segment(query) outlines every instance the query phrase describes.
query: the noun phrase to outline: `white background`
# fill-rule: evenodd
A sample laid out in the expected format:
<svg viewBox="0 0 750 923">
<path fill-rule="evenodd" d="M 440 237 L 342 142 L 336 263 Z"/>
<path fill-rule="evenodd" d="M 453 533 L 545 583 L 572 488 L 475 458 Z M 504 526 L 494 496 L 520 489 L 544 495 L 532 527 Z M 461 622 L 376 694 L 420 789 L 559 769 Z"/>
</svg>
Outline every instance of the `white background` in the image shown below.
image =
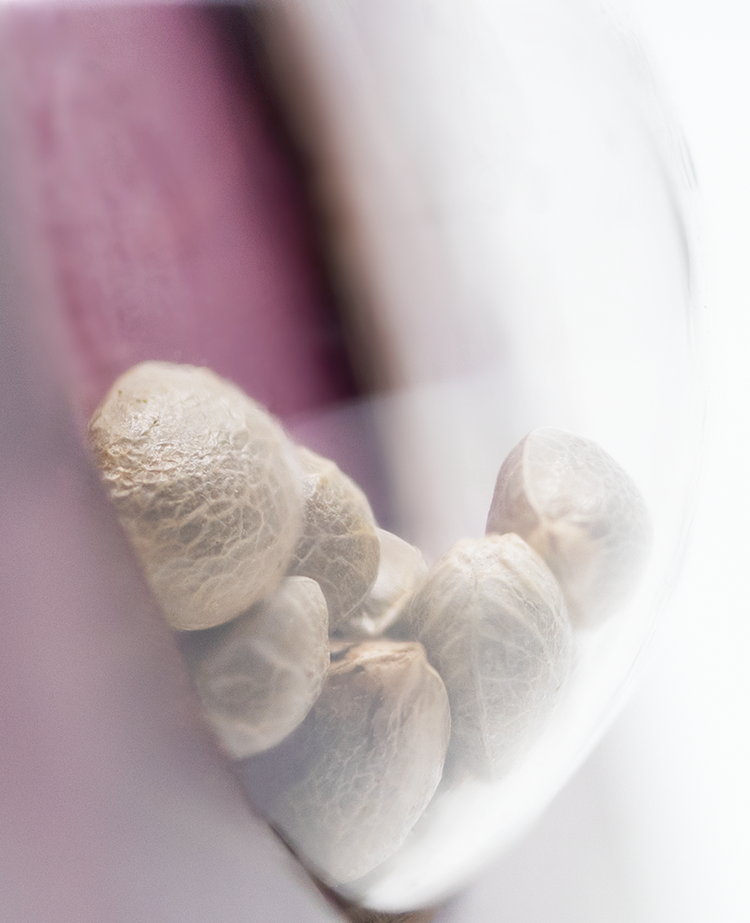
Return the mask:
<svg viewBox="0 0 750 923">
<path fill-rule="evenodd" d="M 445 918 L 482 923 L 746 923 L 750 918 L 750 503 L 750 71 L 750 7 L 742 0 L 632 0 L 624 5 L 647 50 L 666 100 L 682 127 L 697 172 L 702 233 L 700 248 L 708 329 L 710 407 L 702 491 L 684 571 L 668 612 L 642 663 L 635 695 L 597 751 L 554 803 L 534 832 L 451 908 Z"/>
</svg>

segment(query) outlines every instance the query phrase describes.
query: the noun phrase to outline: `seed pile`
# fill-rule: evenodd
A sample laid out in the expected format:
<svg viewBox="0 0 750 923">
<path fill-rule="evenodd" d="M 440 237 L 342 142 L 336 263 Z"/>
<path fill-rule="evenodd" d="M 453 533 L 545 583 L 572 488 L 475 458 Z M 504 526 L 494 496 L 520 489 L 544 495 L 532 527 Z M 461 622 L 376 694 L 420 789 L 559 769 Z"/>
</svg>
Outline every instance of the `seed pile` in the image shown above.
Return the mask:
<svg viewBox="0 0 750 923">
<path fill-rule="evenodd" d="M 452 778 L 501 779 L 540 734 L 563 693 L 572 662 L 573 629 L 595 625 L 621 606 L 640 576 L 648 552 L 649 522 L 643 501 L 627 474 L 595 443 L 554 429 L 534 430 L 513 450 L 500 469 L 484 538 L 460 540 L 430 569 L 418 549 L 378 527 L 365 494 L 334 463 L 292 443 L 276 420 L 239 389 L 205 369 L 149 361 L 133 368 L 117 381 L 91 419 L 89 432 L 95 460 L 154 594 L 177 636 L 207 719 L 227 754 L 249 766 L 250 791 L 258 806 L 311 867 L 331 885 L 354 881 L 384 862 L 399 848 L 435 793 L 446 766 Z"/>
</svg>

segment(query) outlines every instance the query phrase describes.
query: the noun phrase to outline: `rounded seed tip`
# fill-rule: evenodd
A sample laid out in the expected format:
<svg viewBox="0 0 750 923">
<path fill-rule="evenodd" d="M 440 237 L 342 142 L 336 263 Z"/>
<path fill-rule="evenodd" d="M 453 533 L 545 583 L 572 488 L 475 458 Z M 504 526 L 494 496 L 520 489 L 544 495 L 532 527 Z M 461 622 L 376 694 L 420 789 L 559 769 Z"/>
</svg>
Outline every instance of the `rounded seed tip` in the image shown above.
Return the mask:
<svg viewBox="0 0 750 923">
<path fill-rule="evenodd" d="M 276 746 L 298 727 L 320 695 L 329 668 L 328 621 L 325 600 L 317 582 L 303 577 L 288 577 L 268 597 L 228 624 L 202 632 L 191 632 L 183 637 L 182 650 L 208 719 L 226 752 L 235 759 L 241 759 Z"/>
<path fill-rule="evenodd" d="M 338 885 L 358 879 L 385 861 L 398 849 L 430 801 L 440 780 L 450 733 L 450 712 L 445 688 L 437 672 L 429 665 L 421 644 L 380 640 L 358 643 L 334 642 L 329 676 L 323 692 L 300 729 L 302 736 L 293 755 L 281 751 L 277 758 L 284 766 L 302 758 L 304 765 L 292 784 L 280 791 L 266 810 L 270 819 L 316 872 L 331 885 Z"/>
<path fill-rule="evenodd" d="M 121 375 L 92 417 L 88 431 L 96 462 L 124 527 L 141 562 L 146 577 L 170 624 L 177 629 L 203 629 L 227 622 L 275 589 L 287 570 L 302 529 L 302 513 L 297 456 L 281 427 L 265 410 L 236 387 L 206 369 L 160 362 L 145 362 Z"/>
<path fill-rule="evenodd" d="M 487 531 L 498 533 L 515 532 L 531 545 L 544 559 L 561 585 L 572 621 L 577 628 L 595 626 L 622 607 L 634 590 L 647 561 L 651 539 L 650 519 L 643 498 L 631 478 L 614 459 L 593 441 L 559 430 L 546 428 L 532 431 L 511 452 L 500 469 L 487 521 Z"/>
<path fill-rule="evenodd" d="M 468 774 L 491 781 L 501 778 L 540 733 L 559 699 L 572 662 L 571 629 L 561 591 L 542 559 L 518 535 L 488 535 L 480 539 L 464 539 L 455 544 L 432 568 L 412 600 L 406 619 L 411 635 L 420 641 L 445 684 L 450 701 L 453 731 L 447 760 L 452 774 L 457 777 Z"/>
</svg>

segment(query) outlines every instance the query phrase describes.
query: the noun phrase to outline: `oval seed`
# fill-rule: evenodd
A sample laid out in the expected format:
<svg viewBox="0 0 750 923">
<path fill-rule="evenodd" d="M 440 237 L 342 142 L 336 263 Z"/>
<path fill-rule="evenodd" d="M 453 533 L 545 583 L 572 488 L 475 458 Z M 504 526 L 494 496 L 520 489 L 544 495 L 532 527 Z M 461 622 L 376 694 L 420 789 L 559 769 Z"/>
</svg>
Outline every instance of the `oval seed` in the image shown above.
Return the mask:
<svg viewBox="0 0 750 923">
<path fill-rule="evenodd" d="M 651 529 L 645 503 L 634 483 L 621 467 L 602 449 L 590 440 L 554 429 L 537 429 L 530 433 L 514 448 L 500 469 L 487 522 L 487 532 L 516 532 L 544 558 L 563 589 L 571 619 L 576 627 L 588 627 L 596 624 L 620 607 L 632 593 L 648 557 Z"/>
<path fill-rule="evenodd" d="M 91 419 L 89 434 L 97 464 L 153 591 L 171 625 L 179 629 L 206 629 L 234 618 L 277 586 L 289 565 L 301 531 L 302 518 L 296 453 L 279 425 L 262 408 L 234 386 L 206 369 L 156 362 L 141 363 L 119 378 Z"/>
<path fill-rule="evenodd" d="M 276 746 L 302 722 L 322 690 L 329 664 L 327 607 L 320 587 L 313 580 L 302 577 L 285 578 L 275 591 L 232 622 L 207 631 L 184 635 L 182 642 L 183 652 L 207 717 L 225 750 L 234 758 L 240 759 Z"/>
<path fill-rule="evenodd" d="M 378 528 L 376 532 L 380 545 L 380 563 L 377 578 L 370 593 L 359 610 L 348 619 L 345 631 L 353 637 L 372 638 L 382 635 L 398 621 L 405 609 L 412 595 L 428 572 L 428 567 L 420 550 L 392 533 Z"/>
<path fill-rule="evenodd" d="M 508 535 L 461 540 L 432 568 L 412 600 L 406 617 L 413 636 L 422 642 L 430 659 L 446 685 L 452 713 L 452 736 L 448 759 L 453 773 L 469 772 L 483 779 L 499 779 L 535 737 L 557 701 L 571 663 L 571 630 L 561 591 L 542 559 L 517 536 Z"/>
<path fill-rule="evenodd" d="M 246 778 L 251 796 L 261 810 L 320 877 L 332 885 L 353 881 L 382 863 L 398 849 L 432 797 L 440 779 L 450 732 L 449 702 L 441 678 L 428 663 L 421 644 L 380 640 L 356 644 L 336 643 L 332 648 L 331 668 L 323 692 L 296 734 L 275 750 L 248 761 Z M 287 783 L 277 787 L 285 773 Z"/>
<path fill-rule="evenodd" d="M 369 592 L 377 577 L 379 560 L 379 544 L 375 529 L 375 521 L 368 500 L 356 484 L 342 472 L 335 463 L 304 448 L 298 448 L 298 454 L 303 471 L 302 488 L 304 503 L 304 522 L 303 533 L 296 550 L 290 573 L 311 577 L 320 584 L 328 604 L 330 628 L 333 632 L 343 625 L 350 614 L 357 609 Z"/>
</svg>

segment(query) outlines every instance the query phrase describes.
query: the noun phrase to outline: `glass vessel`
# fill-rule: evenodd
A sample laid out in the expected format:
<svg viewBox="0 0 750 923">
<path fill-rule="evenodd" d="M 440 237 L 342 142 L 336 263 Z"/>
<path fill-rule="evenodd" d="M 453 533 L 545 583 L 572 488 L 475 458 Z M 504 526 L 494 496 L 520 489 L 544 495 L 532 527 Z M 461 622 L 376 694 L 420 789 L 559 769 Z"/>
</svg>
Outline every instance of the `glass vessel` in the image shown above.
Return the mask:
<svg viewBox="0 0 750 923">
<path fill-rule="evenodd" d="M 602 624 L 572 632 L 570 673 L 551 716 L 499 778 L 447 777 L 396 845 L 364 873 L 341 880 L 309 838 L 302 841 L 279 824 L 265 800 L 295 757 L 294 749 L 238 761 L 233 771 L 306 865 L 343 900 L 388 914 L 436 906 L 465 885 L 526 830 L 595 745 L 623 702 L 635 666 L 676 577 L 690 513 L 701 438 L 702 395 L 691 168 L 679 134 L 661 103 L 637 42 L 615 12 L 588 0 L 335 0 L 274 0 L 243 9 L 121 7 L 116 9 L 44 8 L 4 14 L 6 134 L 21 155 L 11 168 L 21 179 L 7 206 L 23 216 L 26 261 L 43 279 L 46 332 L 70 401 L 70 430 L 81 426 L 117 375 L 144 358 L 207 365 L 270 407 L 295 440 L 332 459 L 364 488 L 380 524 L 418 548 L 432 566 L 460 539 L 483 537 L 498 470 L 513 448 L 531 431 L 548 427 L 591 439 L 614 458 L 642 493 L 653 531 L 647 564 L 627 600 Z M 310 901 L 309 915 L 329 912 L 296 884 L 273 894 L 280 920 L 293 901 Z M 355 845 L 364 821 L 354 812 L 340 838 Z M 242 856 L 276 848 L 255 831 Z M 196 758 L 183 749 L 174 761 L 184 767 Z M 166 652 L 171 677 L 183 675 Z"/>
<path fill-rule="evenodd" d="M 316 154 L 339 267 L 348 283 L 350 320 L 357 342 L 366 344 L 376 391 L 372 404 L 382 440 L 398 531 L 436 560 L 461 536 L 481 536 L 499 464 L 526 433 L 544 425 L 584 435 L 605 446 L 639 484 L 653 521 L 653 545 L 646 575 L 628 604 L 597 630 L 577 632 L 574 677 L 551 723 L 527 755 L 498 783 L 442 787 L 397 854 L 345 892 L 369 905 L 393 911 L 437 902 L 470 879 L 489 857 L 514 840 L 591 749 L 621 703 L 634 665 L 674 580 L 684 536 L 697 457 L 701 409 L 691 167 L 679 135 L 662 106 L 636 41 L 612 12 L 590 3 L 295 3 L 280 5 L 271 33 L 278 62 L 305 140 Z"/>
</svg>

